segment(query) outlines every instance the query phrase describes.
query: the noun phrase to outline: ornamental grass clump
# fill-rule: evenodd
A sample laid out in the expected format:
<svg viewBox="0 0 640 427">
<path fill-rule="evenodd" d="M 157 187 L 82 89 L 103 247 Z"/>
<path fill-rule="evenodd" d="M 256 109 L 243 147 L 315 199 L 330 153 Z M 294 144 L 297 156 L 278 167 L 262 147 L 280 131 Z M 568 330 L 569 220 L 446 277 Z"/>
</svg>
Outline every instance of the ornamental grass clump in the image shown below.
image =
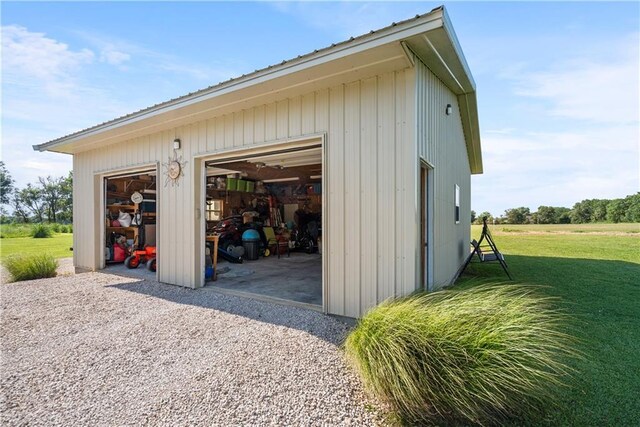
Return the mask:
<svg viewBox="0 0 640 427">
<path fill-rule="evenodd" d="M 49 238 L 53 236 L 53 233 L 50 227 L 45 224 L 39 223 L 40 224 L 35 224 L 32 229 L 32 234 L 31 234 L 33 238 Z"/>
<path fill-rule="evenodd" d="M 562 360 L 574 354 L 571 337 L 562 332 L 566 317 L 551 307 L 551 299 L 538 296 L 533 288 L 513 285 L 483 285 L 468 290 L 439 292 L 416 295 L 383 303 L 366 314 L 347 338 L 345 345 L 346 354 L 361 376 L 366 387 L 376 396 L 388 404 L 403 423 L 414 424 L 453 421 L 471 422 L 480 424 L 495 423 L 510 417 L 534 418 L 546 404 L 551 402 L 569 369 Z"/>
<path fill-rule="evenodd" d="M 4 261 L 4 265 L 12 277 L 13 281 L 21 281 L 55 277 L 57 274 L 58 261 L 51 255 L 45 253 L 33 255 L 14 255 L 9 257 Z"/>
</svg>

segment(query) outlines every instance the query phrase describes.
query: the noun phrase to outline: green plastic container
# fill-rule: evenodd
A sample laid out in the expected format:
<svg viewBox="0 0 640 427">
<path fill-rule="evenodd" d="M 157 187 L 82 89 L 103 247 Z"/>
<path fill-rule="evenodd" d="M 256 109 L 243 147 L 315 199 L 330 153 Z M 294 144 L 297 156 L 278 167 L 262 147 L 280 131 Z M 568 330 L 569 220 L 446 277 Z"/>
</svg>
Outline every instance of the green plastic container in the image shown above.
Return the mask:
<svg viewBox="0 0 640 427">
<path fill-rule="evenodd" d="M 246 184 L 246 192 L 253 193 L 255 188 L 255 182 L 251 181 L 247 181 Z"/>
<path fill-rule="evenodd" d="M 227 190 L 229 190 L 233 191 L 238 190 L 238 179 L 236 178 L 227 178 Z"/>
<path fill-rule="evenodd" d="M 247 187 L 246 188 L 247 181 L 240 179 L 237 182 L 237 190 L 243 192 L 245 192 Z"/>
</svg>

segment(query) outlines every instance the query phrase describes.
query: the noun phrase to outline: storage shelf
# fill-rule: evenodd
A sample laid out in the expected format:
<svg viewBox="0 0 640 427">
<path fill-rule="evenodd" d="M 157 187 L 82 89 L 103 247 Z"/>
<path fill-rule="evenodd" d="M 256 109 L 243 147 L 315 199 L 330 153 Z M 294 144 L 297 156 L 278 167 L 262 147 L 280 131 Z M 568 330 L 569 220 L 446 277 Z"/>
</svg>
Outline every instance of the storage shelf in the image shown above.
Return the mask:
<svg viewBox="0 0 640 427">
<path fill-rule="evenodd" d="M 107 208 L 115 208 L 132 210 L 136 210 L 138 208 L 134 205 L 123 205 L 113 204 L 109 204 L 108 203 Z"/>
</svg>

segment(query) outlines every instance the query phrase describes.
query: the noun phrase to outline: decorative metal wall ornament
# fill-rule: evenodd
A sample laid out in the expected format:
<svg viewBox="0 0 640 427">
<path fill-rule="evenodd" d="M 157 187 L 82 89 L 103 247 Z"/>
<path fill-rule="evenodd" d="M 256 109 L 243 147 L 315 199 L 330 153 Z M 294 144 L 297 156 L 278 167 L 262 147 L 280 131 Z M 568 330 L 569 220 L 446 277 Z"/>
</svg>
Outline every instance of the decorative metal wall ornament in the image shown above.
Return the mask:
<svg viewBox="0 0 640 427">
<path fill-rule="evenodd" d="M 163 165 L 166 169 L 165 173 L 166 177 L 164 185 L 166 187 L 169 182 L 173 186 L 179 186 L 179 178 L 184 175 L 184 169 L 188 162 L 183 160 L 183 157 L 177 155 L 177 151 L 174 149 L 173 153 L 173 157 L 170 156 L 167 163 L 163 163 Z"/>
</svg>

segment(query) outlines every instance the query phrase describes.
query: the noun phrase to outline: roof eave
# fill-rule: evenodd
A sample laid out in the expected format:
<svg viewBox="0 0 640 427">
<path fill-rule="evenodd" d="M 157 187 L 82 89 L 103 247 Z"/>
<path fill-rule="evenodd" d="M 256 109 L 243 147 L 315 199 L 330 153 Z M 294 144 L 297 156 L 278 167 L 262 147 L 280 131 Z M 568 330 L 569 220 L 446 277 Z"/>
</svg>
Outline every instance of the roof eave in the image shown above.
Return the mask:
<svg viewBox="0 0 640 427">
<path fill-rule="evenodd" d="M 332 56 L 345 55 L 382 44 L 401 40 L 442 26 L 443 22 L 442 18 L 443 8 L 439 7 L 420 17 L 411 19 L 399 24 L 395 24 L 359 37 L 355 38 L 289 61 L 284 61 L 280 64 L 273 66 L 224 82 L 212 87 L 147 108 L 142 110 L 44 143 L 31 146 L 36 151 L 54 151 L 72 154 L 71 150 L 62 149 L 64 145 L 79 141 L 92 135 L 137 121 L 143 120 L 171 110 L 197 102 L 215 97 L 220 93 L 236 90 L 245 86 L 268 80 L 270 76 L 279 77 L 283 74 L 293 74 L 303 67 L 311 67 Z"/>
</svg>

